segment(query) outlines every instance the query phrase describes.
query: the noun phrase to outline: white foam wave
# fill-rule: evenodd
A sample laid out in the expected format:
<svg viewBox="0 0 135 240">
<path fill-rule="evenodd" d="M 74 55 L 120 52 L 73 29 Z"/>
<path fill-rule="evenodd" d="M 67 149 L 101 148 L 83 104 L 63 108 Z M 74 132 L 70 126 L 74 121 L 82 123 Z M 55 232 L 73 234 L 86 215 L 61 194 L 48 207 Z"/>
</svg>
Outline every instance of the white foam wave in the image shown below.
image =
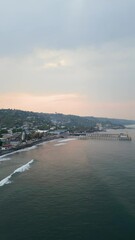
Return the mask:
<svg viewBox="0 0 135 240">
<path fill-rule="evenodd" d="M 48 141 L 40 143 L 39 143 L 35 146 L 41 146 L 46 144 L 47 142 Z"/>
<path fill-rule="evenodd" d="M 8 184 L 11 183 L 10 179 L 12 176 L 12 174 L 2 180 L 0 182 L 0 187 L 6 185 L 4 184 Z"/>
<path fill-rule="evenodd" d="M 17 153 L 15 152 L 19 153 L 17 152 L 23 152 L 35 149 L 36 148 L 38 147 L 35 145 L 31 147 L 27 147 L 23 149 L 18 150 L 13 153 Z"/>
<path fill-rule="evenodd" d="M 0 159 L 5 158 L 5 157 L 13 154 L 13 152 L 5 154 L 1 156 L 0 155 Z"/>
<path fill-rule="evenodd" d="M 65 144 L 67 143 L 58 143 L 53 146 L 56 146 L 67 145 Z"/>
<path fill-rule="evenodd" d="M 27 147 L 23 149 L 18 150 L 5 154 L 1 156 L 0 155 L 0 159 L 7 156 L 12 155 L 16 153 L 28 151 L 34 149 L 38 147 L 35 145 L 31 147 Z"/>
<path fill-rule="evenodd" d="M 20 167 L 13 172 L 14 175 L 14 173 L 23 172 L 30 169 L 30 164 L 32 164 L 34 160 L 29 161 L 27 164 L 26 164 Z"/>
<path fill-rule="evenodd" d="M 23 172 L 30 169 L 30 165 L 35 161 L 33 160 L 30 161 L 26 164 L 16 169 L 13 173 L 2 180 L 0 182 L 0 187 L 6 185 L 4 184 L 9 184 L 13 181 L 10 180 L 15 173 Z"/>
<path fill-rule="evenodd" d="M 60 140 L 57 142 L 61 143 L 64 142 L 73 141 L 77 139 L 75 138 L 70 138 L 66 139 Z"/>
<path fill-rule="evenodd" d="M 11 159 L 9 158 L 0 158 L 0 162 L 5 161 L 9 161 Z"/>
</svg>

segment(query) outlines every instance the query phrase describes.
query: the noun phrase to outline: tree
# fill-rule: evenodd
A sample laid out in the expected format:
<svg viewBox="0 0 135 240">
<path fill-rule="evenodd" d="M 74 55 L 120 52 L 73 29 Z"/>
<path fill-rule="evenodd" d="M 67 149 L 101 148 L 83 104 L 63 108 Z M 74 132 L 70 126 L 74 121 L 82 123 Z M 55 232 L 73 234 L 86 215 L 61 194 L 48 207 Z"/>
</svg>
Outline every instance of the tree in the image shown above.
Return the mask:
<svg viewBox="0 0 135 240">
<path fill-rule="evenodd" d="M 2 146 L 2 141 L 0 139 L 0 146 Z"/>
</svg>

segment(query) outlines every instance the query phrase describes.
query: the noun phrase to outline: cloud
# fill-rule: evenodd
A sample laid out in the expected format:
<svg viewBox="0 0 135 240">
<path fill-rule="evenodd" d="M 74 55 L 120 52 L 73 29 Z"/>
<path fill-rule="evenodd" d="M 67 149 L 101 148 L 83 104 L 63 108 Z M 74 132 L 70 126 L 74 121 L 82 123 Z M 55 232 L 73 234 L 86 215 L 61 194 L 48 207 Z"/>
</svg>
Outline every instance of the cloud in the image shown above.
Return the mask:
<svg viewBox="0 0 135 240">
<path fill-rule="evenodd" d="M 99 48 L 88 47 L 68 50 L 66 49 L 36 49 L 32 54 L 16 57 L 0 58 L 0 66 L 1 70 L 0 74 L 1 84 L 0 92 L 3 93 L 13 92 L 41 94 L 68 94 L 76 93 L 86 95 L 90 100 L 97 101 L 113 101 L 115 102 L 129 100 L 134 101 L 134 92 L 135 84 L 134 80 L 135 76 L 134 68 L 135 56 L 135 48 L 133 47 L 126 48 L 124 44 L 110 43 L 112 44 L 105 45 Z"/>
<path fill-rule="evenodd" d="M 47 49 L 70 49 L 88 46 L 101 46 L 101 45 L 112 41 L 116 41 L 122 39 L 130 39 L 134 42 L 135 37 L 134 28 L 135 17 L 134 12 L 135 4 L 134 0 L 129 1 L 125 0 L 114 1 L 98 0 L 93 1 L 89 0 L 71 0 L 67 1 L 59 0 L 42 0 L 36 1 L 30 0 L 26 0 L 19 2 L 15 0 L 10 1 L 6 0 L 1 3 L 0 12 L 0 31 L 1 35 L 0 42 L 1 47 L 0 52 L 1 55 L 16 55 L 30 52 L 39 47 Z M 126 42 L 129 46 L 129 41 Z"/>
<path fill-rule="evenodd" d="M 124 44 L 120 43 L 112 43 L 96 48 L 90 47 L 66 50 L 68 49 L 35 49 L 32 54 L 16 57 L 6 57 L 0 58 L 0 78 L 1 83 L 0 108 L 15 108 L 27 110 L 46 112 L 61 112 L 68 114 L 88 115 L 135 119 L 135 114 L 133 110 L 135 107 L 135 94 L 134 96 L 135 82 L 134 80 L 135 76 L 134 70 L 135 54 L 135 49 L 133 46 L 126 48 Z M 61 67 L 58 63 L 63 60 Z"/>
<path fill-rule="evenodd" d="M 64 60 L 60 60 L 59 62 L 50 62 L 44 65 L 42 68 L 54 68 L 66 66 L 66 64 Z"/>
</svg>

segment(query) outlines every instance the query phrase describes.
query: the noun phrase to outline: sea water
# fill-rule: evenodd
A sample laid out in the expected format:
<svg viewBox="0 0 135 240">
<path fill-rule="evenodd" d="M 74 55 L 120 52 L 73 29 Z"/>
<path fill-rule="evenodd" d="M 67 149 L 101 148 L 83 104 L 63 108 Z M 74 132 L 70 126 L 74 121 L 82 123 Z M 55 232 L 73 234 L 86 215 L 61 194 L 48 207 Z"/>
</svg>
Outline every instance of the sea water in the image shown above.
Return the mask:
<svg viewBox="0 0 135 240">
<path fill-rule="evenodd" d="M 116 141 L 84 140 L 73 139 L 63 140 L 59 140 L 42 144 L 26 151 L 20 151 L 10 155 L 1 157 L 0 160 L 0 240 L 6 240 L 10 239 L 19 240 L 111 240 L 130 240 L 135 239 L 135 130 L 131 129 L 129 133 L 132 137 L 132 141 Z"/>
</svg>

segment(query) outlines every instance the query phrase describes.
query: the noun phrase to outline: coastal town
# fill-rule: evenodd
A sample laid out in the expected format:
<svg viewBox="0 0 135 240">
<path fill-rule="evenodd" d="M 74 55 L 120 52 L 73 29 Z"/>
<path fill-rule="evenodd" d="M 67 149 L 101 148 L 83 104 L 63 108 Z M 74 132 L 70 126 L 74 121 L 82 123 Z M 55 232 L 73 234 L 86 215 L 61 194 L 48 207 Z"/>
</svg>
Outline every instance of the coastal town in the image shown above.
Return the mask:
<svg viewBox="0 0 135 240">
<path fill-rule="evenodd" d="M 22 130 L 21 130 L 18 132 L 13 132 L 13 129 L 2 129 L 1 133 L 7 131 L 1 135 L 0 142 L 0 155 L 6 154 L 11 152 L 26 148 L 27 147 L 31 147 L 34 145 L 41 143 L 45 141 L 48 141 L 60 138 L 68 137 L 69 135 L 69 131 L 60 129 L 56 130 L 52 129 L 48 130 L 30 129 L 24 126 L 22 126 Z"/>
<path fill-rule="evenodd" d="M 91 138 L 103 139 L 107 138 L 111 139 L 112 137 L 121 140 L 130 140 L 130 137 L 123 135 L 115 136 L 111 136 L 103 134 L 96 134 L 100 132 L 104 132 L 108 129 L 124 129 L 124 127 L 117 119 L 117 124 L 112 122 L 107 119 L 103 121 L 100 119 L 88 118 L 70 115 L 69 116 L 57 113 L 53 114 L 48 114 L 28 112 L 17 110 L 13 110 L 10 109 L 6 110 L 0 110 L 0 155 L 6 154 L 11 152 L 35 145 L 44 141 L 48 141 L 60 138 L 65 138 L 73 136 L 82 136 L 82 139 Z"/>
</svg>

